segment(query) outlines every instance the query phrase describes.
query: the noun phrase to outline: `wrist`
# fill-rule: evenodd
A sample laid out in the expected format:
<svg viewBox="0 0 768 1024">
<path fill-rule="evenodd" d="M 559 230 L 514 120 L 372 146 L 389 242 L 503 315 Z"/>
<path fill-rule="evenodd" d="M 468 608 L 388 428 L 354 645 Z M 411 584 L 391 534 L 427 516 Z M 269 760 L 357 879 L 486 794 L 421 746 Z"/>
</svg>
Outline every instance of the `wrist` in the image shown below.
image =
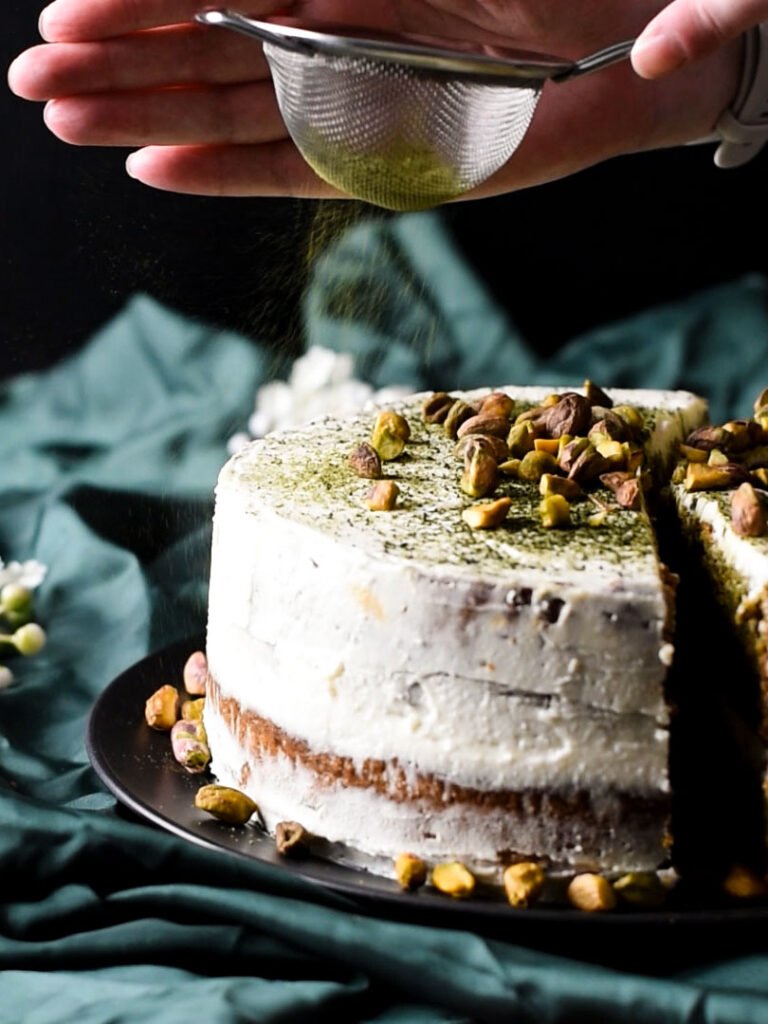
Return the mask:
<svg viewBox="0 0 768 1024">
<path fill-rule="evenodd" d="M 720 116 L 715 125 L 714 138 L 721 141 L 714 158 L 717 167 L 728 168 L 739 166 L 747 162 L 759 152 L 768 140 L 768 23 L 762 23 L 744 34 L 741 80 L 733 100 Z"/>
</svg>

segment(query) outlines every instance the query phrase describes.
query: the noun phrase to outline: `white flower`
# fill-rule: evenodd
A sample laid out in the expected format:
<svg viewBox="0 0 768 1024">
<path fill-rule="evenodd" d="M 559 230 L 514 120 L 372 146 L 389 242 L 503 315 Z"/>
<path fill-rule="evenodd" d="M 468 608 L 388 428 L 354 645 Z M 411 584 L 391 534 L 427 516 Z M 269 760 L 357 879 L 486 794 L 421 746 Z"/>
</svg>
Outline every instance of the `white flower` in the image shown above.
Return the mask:
<svg viewBox="0 0 768 1024">
<path fill-rule="evenodd" d="M 247 432 L 239 432 L 230 438 L 227 446 L 229 455 L 239 451 L 250 439 L 263 437 L 275 430 L 294 428 L 326 415 L 345 415 L 360 411 L 385 396 L 390 400 L 409 393 L 411 389 L 396 386 L 377 392 L 368 384 L 354 377 L 354 359 L 349 353 L 338 353 L 320 346 L 312 346 L 301 356 L 294 361 L 287 381 L 279 380 L 271 381 L 259 388 L 256 395 L 254 411 L 248 419 Z"/>
<path fill-rule="evenodd" d="M 5 666 L 0 666 L 0 691 L 6 689 L 12 685 L 14 681 L 14 676 L 11 670 Z"/>
<path fill-rule="evenodd" d="M 42 583 L 47 573 L 47 566 L 36 560 L 32 559 L 24 562 L 13 561 L 5 565 L 0 559 L 0 588 L 10 583 L 18 584 L 27 588 L 33 590 Z"/>
</svg>

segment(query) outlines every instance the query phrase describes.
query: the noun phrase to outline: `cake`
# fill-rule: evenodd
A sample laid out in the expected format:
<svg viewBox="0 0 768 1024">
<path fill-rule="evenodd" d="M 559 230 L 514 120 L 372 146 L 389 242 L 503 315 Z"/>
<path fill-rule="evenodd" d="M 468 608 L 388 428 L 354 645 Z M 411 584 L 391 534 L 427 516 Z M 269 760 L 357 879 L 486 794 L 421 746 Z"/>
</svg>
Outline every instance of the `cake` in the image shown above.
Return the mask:
<svg viewBox="0 0 768 1024">
<path fill-rule="evenodd" d="M 681 533 L 688 546 L 691 574 L 702 579 L 720 607 L 713 634 L 699 630 L 697 640 L 724 669 L 726 713 L 738 720 L 740 754 L 749 766 L 745 777 L 762 777 L 762 808 L 755 803 L 750 812 L 766 820 L 765 806 L 768 801 L 768 775 L 766 769 L 768 742 L 768 504 L 764 498 L 768 485 L 768 389 L 755 400 L 754 417 L 705 426 L 693 432 L 680 447 L 680 462 L 672 478 L 670 489 Z"/>
<path fill-rule="evenodd" d="M 457 860 L 491 881 L 511 862 L 534 860 L 556 873 L 652 871 L 668 858 L 670 809 L 668 673 L 674 654 L 674 580 L 659 559 L 653 495 L 670 472 L 680 444 L 707 420 L 706 402 L 688 392 L 601 390 L 587 383 L 580 391 L 519 387 L 411 397 L 393 410 L 372 409 L 353 417 L 325 419 L 250 443 L 223 466 L 216 489 L 206 647 L 209 673 L 204 718 L 215 778 L 252 796 L 269 831 L 285 821 L 300 822 L 324 855 L 391 876 L 395 857 L 407 850 L 427 863 Z"/>
</svg>

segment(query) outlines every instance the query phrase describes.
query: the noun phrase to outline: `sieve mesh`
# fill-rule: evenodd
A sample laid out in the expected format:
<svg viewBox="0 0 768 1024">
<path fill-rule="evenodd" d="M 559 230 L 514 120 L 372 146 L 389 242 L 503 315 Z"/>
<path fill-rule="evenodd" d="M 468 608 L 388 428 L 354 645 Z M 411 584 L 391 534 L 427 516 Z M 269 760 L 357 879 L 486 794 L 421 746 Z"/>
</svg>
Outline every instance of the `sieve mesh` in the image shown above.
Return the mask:
<svg viewBox="0 0 768 1024">
<path fill-rule="evenodd" d="M 386 208 L 401 211 L 422 209 L 453 199 L 485 180 L 509 159 L 526 134 L 541 89 L 538 81 L 529 87 L 496 85 L 362 56 L 342 56 L 316 53 L 310 56 L 266 42 L 263 49 L 270 66 L 279 107 L 289 133 L 304 158 L 323 179 L 348 194 Z"/>
</svg>

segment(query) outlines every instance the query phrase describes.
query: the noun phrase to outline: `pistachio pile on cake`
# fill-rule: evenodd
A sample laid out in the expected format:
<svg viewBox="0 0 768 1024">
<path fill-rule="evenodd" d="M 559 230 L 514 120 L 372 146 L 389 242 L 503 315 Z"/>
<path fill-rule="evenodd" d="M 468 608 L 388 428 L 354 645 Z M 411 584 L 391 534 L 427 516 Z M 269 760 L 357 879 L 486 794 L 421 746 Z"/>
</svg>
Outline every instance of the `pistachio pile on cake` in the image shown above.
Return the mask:
<svg viewBox="0 0 768 1024">
<path fill-rule="evenodd" d="M 254 442 L 233 456 L 221 472 L 216 492 L 207 637 L 209 676 L 204 718 L 216 779 L 253 797 L 269 830 L 288 819 L 302 824 L 325 855 L 391 875 L 395 859 L 406 851 L 427 862 L 458 860 L 480 877 L 497 878 L 508 863 L 534 860 L 553 872 L 649 870 L 664 864 L 669 842 L 668 711 L 664 684 L 673 656 L 674 585 L 658 556 L 652 513 L 654 492 L 671 471 L 680 444 L 707 421 L 705 401 L 687 392 L 601 390 L 588 383 L 579 392 L 521 387 L 416 396 L 393 407 L 342 419 L 328 418 Z"/>
</svg>

